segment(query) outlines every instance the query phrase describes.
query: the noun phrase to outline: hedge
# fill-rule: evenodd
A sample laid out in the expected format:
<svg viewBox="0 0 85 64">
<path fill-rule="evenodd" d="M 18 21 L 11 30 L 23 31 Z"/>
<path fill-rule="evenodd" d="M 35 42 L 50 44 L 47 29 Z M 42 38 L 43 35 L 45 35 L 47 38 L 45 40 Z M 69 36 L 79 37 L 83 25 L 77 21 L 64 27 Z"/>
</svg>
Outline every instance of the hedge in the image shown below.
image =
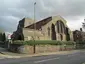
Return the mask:
<svg viewBox="0 0 85 64">
<path fill-rule="evenodd" d="M 85 41 L 77 41 L 76 44 L 85 45 Z"/>
<path fill-rule="evenodd" d="M 11 44 L 15 44 L 26 45 L 48 45 L 46 44 L 53 45 L 64 45 L 62 44 L 69 45 L 74 45 L 75 42 L 73 41 L 62 41 L 50 40 L 38 40 L 32 41 L 34 40 L 30 40 L 28 41 L 15 41 Z"/>
</svg>

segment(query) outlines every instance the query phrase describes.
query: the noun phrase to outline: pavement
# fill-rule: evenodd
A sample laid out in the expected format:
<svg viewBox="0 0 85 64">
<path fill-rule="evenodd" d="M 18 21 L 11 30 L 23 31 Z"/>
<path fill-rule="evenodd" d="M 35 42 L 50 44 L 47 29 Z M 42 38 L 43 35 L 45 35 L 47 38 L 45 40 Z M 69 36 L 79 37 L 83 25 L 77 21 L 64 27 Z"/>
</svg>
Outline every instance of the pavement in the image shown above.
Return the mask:
<svg viewBox="0 0 85 64">
<path fill-rule="evenodd" d="M 34 54 L 27 55 L 29 54 L 21 54 L 13 53 L 8 51 L 4 48 L 1 48 L 0 46 L 0 64 L 85 64 L 85 49 L 81 50 L 77 50 L 65 51 L 60 51 L 48 53 L 44 53 Z"/>
<path fill-rule="evenodd" d="M 60 54 L 59 53 L 57 54 L 44 55 L 40 56 L 24 57 L 18 58 L 10 58 L 0 59 L 0 64 L 85 64 L 85 50 L 74 50 L 76 51 L 71 51 L 71 53 L 66 53 L 66 51 L 64 51 L 65 53 L 64 55 L 63 52 Z"/>
<path fill-rule="evenodd" d="M 17 58 L 30 57 L 39 56 L 48 55 L 59 54 L 57 55 L 61 54 L 59 55 L 66 54 L 71 54 L 73 52 L 78 52 L 80 50 L 76 50 L 66 51 L 61 51 L 53 52 L 49 53 L 51 52 L 45 53 L 32 54 L 28 55 L 29 54 L 23 54 L 13 53 L 8 51 L 4 48 L 1 48 L 0 46 L 0 56 L 2 59 L 5 58 Z"/>
</svg>

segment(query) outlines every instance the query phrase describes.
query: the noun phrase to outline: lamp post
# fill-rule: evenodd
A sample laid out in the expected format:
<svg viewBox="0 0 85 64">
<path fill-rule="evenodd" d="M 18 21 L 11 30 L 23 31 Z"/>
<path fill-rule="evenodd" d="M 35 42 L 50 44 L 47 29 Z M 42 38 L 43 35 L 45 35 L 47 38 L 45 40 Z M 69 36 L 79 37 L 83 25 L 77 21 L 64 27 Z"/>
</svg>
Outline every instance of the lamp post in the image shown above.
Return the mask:
<svg viewBox="0 0 85 64">
<path fill-rule="evenodd" d="M 34 4 L 34 28 L 36 31 L 36 25 L 35 14 L 35 10 L 36 12 L 35 8 L 36 2 Z"/>
<path fill-rule="evenodd" d="M 34 43 L 35 43 L 35 39 L 36 37 L 35 33 L 36 27 L 35 15 L 35 9 L 36 1 L 34 4 Z M 34 54 L 35 52 L 35 44 L 34 45 Z"/>
</svg>

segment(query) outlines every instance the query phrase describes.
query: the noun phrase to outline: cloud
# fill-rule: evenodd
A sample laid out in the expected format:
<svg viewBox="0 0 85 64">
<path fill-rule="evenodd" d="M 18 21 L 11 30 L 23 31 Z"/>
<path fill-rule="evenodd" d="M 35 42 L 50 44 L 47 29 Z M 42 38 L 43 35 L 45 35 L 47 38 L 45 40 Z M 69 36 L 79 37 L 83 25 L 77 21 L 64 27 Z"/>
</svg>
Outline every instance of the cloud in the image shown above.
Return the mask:
<svg viewBox="0 0 85 64">
<path fill-rule="evenodd" d="M 10 32 L 15 31 L 13 30 L 17 28 L 18 21 L 17 23 L 18 19 L 18 18 L 11 16 L 3 16 L 1 17 L 0 18 L 0 27 L 3 27 L 3 30 Z"/>
<path fill-rule="evenodd" d="M 81 21 L 82 23 L 84 18 L 85 12 L 85 7 L 84 9 L 85 3 L 85 1 L 83 0 L 0 0 L 0 27 L 4 29 L 4 30 L 8 32 L 12 32 L 15 31 L 19 20 L 23 18 L 24 17 L 28 17 L 33 19 L 34 15 L 34 2 L 36 1 L 35 11 L 36 13 L 35 12 L 36 16 L 36 20 L 39 20 L 49 16 L 56 15 L 60 15 L 65 18 L 66 21 L 67 19 L 67 24 L 68 24 L 70 28 L 76 30 L 74 29 L 79 29 L 81 26 Z"/>
<path fill-rule="evenodd" d="M 80 28 L 82 28 L 82 22 L 84 21 L 82 20 L 84 18 L 78 19 L 75 21 L 75 20 L 69 20 L 69 22 L 67 22 L 68 27 L 70 27 L 71 30 L 74 31 L 74 30 L 80 30 Z M 68 20 L 67 21 L 68 21 Z M 82 22 L 81 22 L 82 21 Z"/>
</svg>

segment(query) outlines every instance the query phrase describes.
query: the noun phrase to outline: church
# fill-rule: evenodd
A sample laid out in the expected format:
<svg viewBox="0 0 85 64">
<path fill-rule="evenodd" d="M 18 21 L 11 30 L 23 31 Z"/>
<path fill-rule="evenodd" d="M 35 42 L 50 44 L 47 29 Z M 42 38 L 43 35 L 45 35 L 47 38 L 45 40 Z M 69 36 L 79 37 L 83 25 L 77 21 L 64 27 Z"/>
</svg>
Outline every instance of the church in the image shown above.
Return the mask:
<svg viewBox="0 0 85 64">
<path fill-rule="evenodd" d="M 60 16 L 50 16 L 52 17 L 48 17 L 39 21 L 33 22 L 35 21 L 29 18 L 23 18 L 23 19 L 19 21 L 19 23 L 17 27 L 17 29 L 14 33 L 13 31 L 12 37 L 12 40 L 22 40 L 26 41 L 31 40 L 50 40 L 65 41 L 73 41 L 73 33 L 72 32 L 67 25 L 67 21 L 63 18 Z"/>
</svg>

